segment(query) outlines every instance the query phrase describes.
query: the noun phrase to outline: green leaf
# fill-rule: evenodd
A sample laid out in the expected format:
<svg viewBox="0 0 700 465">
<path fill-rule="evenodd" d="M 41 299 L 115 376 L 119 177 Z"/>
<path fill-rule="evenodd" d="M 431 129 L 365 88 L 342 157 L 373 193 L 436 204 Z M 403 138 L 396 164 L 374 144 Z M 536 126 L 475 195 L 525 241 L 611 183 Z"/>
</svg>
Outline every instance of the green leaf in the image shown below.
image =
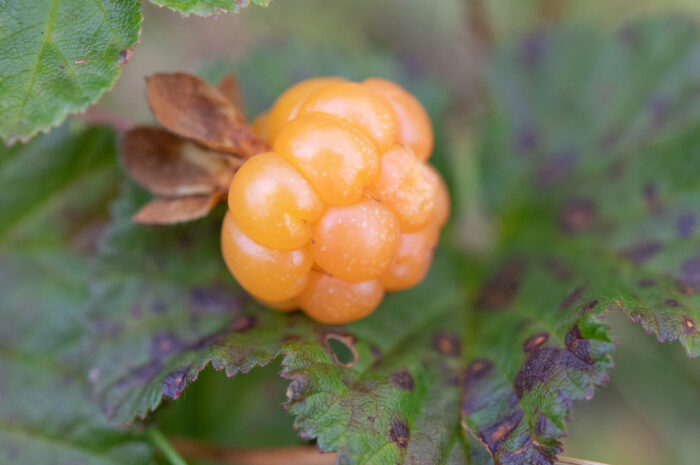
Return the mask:
<svg viewBox="0 0 700 465">
<path fill-rule="evenodd" d="M 582 278 L 582 285 L 603 275 L 607 278 L 606 289 L 586 285 L 587 292 L 598 293 L 656 335 L 660 342 L 679 340 L 691 357 L 700 354 L 700 312 L 697 207 L 700 196 L 700 102 L 697 98 L 698 57 L 700 42 L 696 25 L 677 16 L 660 20 L 630 24 L 611 36 L 574 28 L 532 34 L 497 55 L 490 76 L 490 93 L 494 108 L 482 133 L 484 194 L 493 215 L 499 217 L 499 232 L 506 242 L 511 238 L 525 236 L 546 238 L 558 249 L 576 249 L 592 263 Z"/>
<path fill-rule="evenodd" d="M 692 284 L 687 282 L 688 262 L 697 252 L 693 209 L 700 194 L 700 166 L 698 162 L 700 105 L 697 100 L 697 56 L 700 46 L 695 25 L 676 19 L 629 25 L 612 37 L 579 27 L 534 33 L 495 54 L 487 86 L 492 107 L 480 131 L 481 191 L 489 216 L 494 219 L 499 244 L 490 278 L 483 282 L 475 304 L 479 311 L 471 317 L 472 328 L 465 351 L 469 359 L 462 380 L 462 409 L 465 426 L 487 446 L 497 464 L 553 464 L 574 400 L 592 398 L 596 386 L 607 380 L 613 346 L 601 318 L 607 311 L 621 309 L 658 335 L 659 341 L 679 339 L 691 357 L 699 354 L 696 327 L 699 307 Z"/>
<path fill-rule="evenodd" d="M 17 140 L 26 141 L 40 131 L 45 131 L 61 123 L 68 114 L 83 111 L 113 85 L 120 73 L 120 64 L 126 61 L 131 48 L 136 44 L 141 25 L 140 4 L 134 0 L 33 0 L 4 2 L 0 19 L 0 112 L 3 116 L 0 126 L 0 137 L 10 144 Z"/>
<path fill-rule="evenodd" d="M 561 449 L 558 441 L 565 431 L 565 421 L 569 418 L 573 401 L 592 398 L 596 387 L 607 380 L 612 363 L 610 354 L 615 345 L 607 336 L 607 328 L 600 320 L 600 315 L 613 301 L 604 298 L 608 289 L 608 273 L 602 270 L 595 281 L 583 280 L 592 267 L 600 271 L 597 263 L 590 263 L 582 252 L 568 247 L 558 249 L 549 241 L 536 242 L 529 241 L 516 244 L 502 252 L 500 265 L 483 284 L 475 303 L 476 311 L 472 318 L 471 333 L 465 338 L 468 363 L 462 377 L 462 410 L 465 426 L 487 446 L 497 464 L 552 464 Z"/>
<path fill-rule="evenodd" d="M 208 16 L 217 14 L 230 12 L 234 13 L 247 6 L 252 3 L 254 5 L 266 7 L 270 5 L 270 0 L 151 0 L 152 3 L 161 6 L 165 6 L 173 10 L 186 14 L 193 14 L 201 16 Z"/>
<path fill-rule="evenodd" d="M 1 150 L 0 179 L 15 203 L 3 200 L 0 206 L 0 221 L 3 233 L 0 238 L 0 369 L 4 375 L 0 379 L 0 463 L 35 465 L 78 463 L 89 465 L 144 464 L 153 463 L 150 447 L 138 431 L 123 430 L 107 420 L 95 403 L 90 402 L 91 392 L 88 376 L 88 355 L 83 344 L 83 312 L 89 293 L 86 260 L 73 246 L 83 246 L 85 237 L 78 229 L 100 213 L 110 186 L 85 181 L 93 174 L 96 181 L 113 185 L 117 172 L 112 134 L 103 128 L 71 132 L 63 128 L 47 137 L 41 137 L 26 146 Z M 78 193 L 89 200 L 74 202 Z"/>
<path fill-rule="evenodd" d="M 220 214 L 192 224 L 166 229 L 134 225 L 129 218 L 146 197 L 129 185 L 114 207 L 115 219 L 102 244 L 89 327 L 93 329 L 97 360 L 94 381 L 98 397 L 108 413 L 118 421 L 127 421 L 158 406 L 163 398 L 177 398 L 208 364 L 230 376 L 282 356 L 283 376 L 290 379 L 287 407 L 297 416 L 296 424 L 304 436 L 317 437 L 320 449 L 337 451 L 346 463 L 394 463 L 401 460 L 443 463 L 456 447 L 466 447 L 460 435 L 458 370 L 460 365 L 460 338 L 454 330 L 461 327 L 463 296 L 450 263 L 438 263 L 426 282 L 414 290 L 389 296 L 372 317 L 344 327 L 325 327 L 299 314 L 282 314 L 263 308 L 246 297 L 225 268 L 218 247 Z M 344 347 L 351 352 L 350 363 L 334 352 Z"/>
</svg>

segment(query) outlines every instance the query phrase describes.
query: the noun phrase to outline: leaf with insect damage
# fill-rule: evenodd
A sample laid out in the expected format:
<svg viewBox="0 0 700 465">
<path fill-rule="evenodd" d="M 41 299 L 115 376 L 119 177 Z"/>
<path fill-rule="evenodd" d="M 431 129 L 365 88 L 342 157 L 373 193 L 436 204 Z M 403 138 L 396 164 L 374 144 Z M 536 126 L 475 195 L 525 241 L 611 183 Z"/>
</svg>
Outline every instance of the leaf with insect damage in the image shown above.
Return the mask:
<svg viewBox="0 0 700 465">
<path fill-rule="evenodd" d="M 552 464 L 561 450 L 558 440 L 565 432 L 565 422 L 569 417 L 573 401 L 592 398 L 595 388 L 606 380 L 612 364 L 610 354 L 614 345 L 599 317 L 614 301 L 606 297 L 608 277 L 597 262 L 588 260 L 583 251 L 566 246 L 559 249 L 554 242 L 545 240 L 541 242 L 525 241 L 513 244 L 504 251 L 498 266 L 483 283 L 475 301 L 476 311 L 472 318 L 473 326 L 465 339 L 468 361 L 461 378 L 462 396 L 462 412 L 465 426 L 487 446 L 496 464 L 511 465 L 523 463 Z M 594 275 L 593 270 L 600 271 L 595 282 L 583 277 Z"/>
<path fill-rule="evenodd" d="M 147 78 L 147 97 L 150 107 L 156 118 L 163 126 L 179 135 L 188 138 L 213 149 L 242 156 L 246 158 L 269 149 L 267 145 L 255 135 L 246 123 L 244 117 L 221 91 L 209 85 L 206 81 L 186 73 L 175 73 L 173 74 L 156 74 Z"/>
<path fill-rule="evenodd" d="M 83 345 L 82 313 L 89 295 L 86 249 L 90 248 L 107 199 L 114 191 L 118 177 L 113 134 L 104 129 L 69 130 L 62 128 L 47 136 L 41 136 L 25 146 L 1 149 L 0 181 L 13 194 L 0 199 L 0 322 L 0 399 L 0 463 L 11 465 L 29 465 L 79 463 L 87 465 L 144 465 L 154 463 L 151 449 L 140 430 L 122 428 L 107 420 L 97 405 L 91 402 L 87 363 L 89 356 Z"/>
<path fill-rule="evenodd" d="M 700 250 L 697 246 L 697 207 L 700 196 L 700 130 L 700 101 L 696 98 L 700 39 L 696 25 L 678 16 L 628 25 L 609 37 L 586 29 L 565 29 L 532 34 L 497 54 L 490 75 L 490 91 L 495 107 L 482 133 L 484 194 L 494 215 L 500 215 L 504 236 L 543 234 L 541 224 L 559 248 L 576 248 L 600 265 L 589 269 L 584 281 L 594 281 L 604 272 L 610 281 L 604 296 L 662 341 L 679 340 L 691 357 L 700 354 L 700 336 L 696 328 L 700 321 Z"/>
<path fill-rule="evenodd" d="M 479 446 L 471 450 L 460 434 L 460 392 L 458 380 L 462 342 L 456 329 L 461 327 L 463 296 L 449 263 L 439 262 L 425 283 L 416 289 L 388 297 L 373 316 L 341 328 L 319 325 L 301 314 L 285 314 L 262 308 L 241 291 L 225 268 L 218 247 L 221 212 L 199 222 L 165 229 L 149 229 L 128 220 L 144 195 L 129 187 L 114 207 L 115 219 L 102 243 L 99 263 L 94 273 L 92 308 L 89 325 L 96 354 L 93 383 L 99 400 L 109 415 L 122 423 L 156 408 L 164 398 L 177 398 L 208 363 L 232 376 L 282 356 L 283 376 L 289 379 L 287 408 L 297 416 L 297 425 L 304 436 L 317 438 L 321 450 L 337 451 L 346 463 L 442 462 L 449 456 L 461 457 L 477 453 Z"/>
</svg>

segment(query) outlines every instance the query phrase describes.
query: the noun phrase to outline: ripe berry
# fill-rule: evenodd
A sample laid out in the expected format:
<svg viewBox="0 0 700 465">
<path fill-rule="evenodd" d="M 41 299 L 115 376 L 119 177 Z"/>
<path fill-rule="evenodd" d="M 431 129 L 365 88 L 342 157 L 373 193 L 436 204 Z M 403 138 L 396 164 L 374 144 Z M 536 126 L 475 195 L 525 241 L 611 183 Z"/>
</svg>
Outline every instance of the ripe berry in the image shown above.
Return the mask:
<svg viewBox="0 0 700 465">
<path fill-rule="evenodd" d="M 435 213 L 436 203 L 436 186 L 432 179 L 426 173 L 422 163 L 416 159 L 410 148 L 395 145 L 381 156 L 381 166 L 380 175 L 367 187 L 367 191 L 395 214 L 403 231 L 417 231 L 426 225 Z"/>
<path fill-rule="evenodd" d="M 324 206 L 320 198 L 305 178 L 285 159 L 274 153 L 263 153 L 253 157 L 240 167 L 230 186 L 228 197 L 229 207 L 237 224 L 259 243 L 268 247 L 285 250 L 297 249 L 310 241 L 308 224 L 317 220 L 322 214 Z"/>
<path fill-rule="evenodd" d="M 222 232 L 222 251 L 226 264 L 242 286 L 265 305 L 283 311 L 299 308 L 316 320 L 329 324 L 341 324 L 364 317 L 378 306 L 386 290 L 393 291 L 409 288 L 419 283 L 428 272 L 441 227 L 449 217 L 449 198 L 446 187 L 438 173 L 425 163 L 433 147 L 432 128 L 426 112 L 415 98 L 399 86 L 383 79 L 371 78 L 359 84 L 332 77 L 311 79 L 295 85 L 279 97 L 271 109 L 256 120 L 252 129 L 272 146 L 273 151 L 254 156 L 243 164 L 232 180 L 228 200 L 230 212 L 225 217 Z"/>
<path fill-rule="evenodd" d="M 378 277 L 388 266 L 397 244 L 399 231 L 396 219 L 390 210 L 374 200 L 366 199 L 350 206 L 329 208 L 320 220 L 314 224 L 312 231 L 313 243 L 311 247 L 314 262 L 328 273 L 340 279 L 350 282 L 366 281 Z"/>
<path fill-rule="evenodd" d="M 374 144 L 359 130 L 343 121 L 323 115 L 303 115 L 289 122 L 274 140 L 273 150 L 294 165 L 310 182 L 327 205 L 348 205 L 356 202 L 361 198 L 364 186 L 377 176 L 379 169 L 379 158 Z"/>
<path fill-rule="evenodd" d="M 320 78 L 314 78 L 303 81 L 293 86 L 281 95 L 277 100 L 268 115 L 267 129 L 269 137 L 268 141 L 273 139 L 279 132 L 285 124 L 296 117 L 298 112 L 299 108 L 310 95 L 316 91 L 332 84 L 345 81 L 341 78 L 333 77 L 324 77 Z"/>
<path fill-rule="evenodd" d="M 250 293 L 257 298 L 272 302 L 279 302 L 287 300 L 299 295 L 306 285 L 309 272 L 313 265 L 313 260 L 308 246 L 296 250 L 286 251 L 264 247 L 253 240 L 244 233 L 235 222 L 233 215 L 229 212 L 224 219 L 221 240 L 222 252 L 227 266 L 239 283 Z"/>
<path fill-rule="evenodd" d="M 319 322 L 330 324 L 340 324 L 359 319 L 368 315 L 379 305 L 384 295 L 384 290 L 379 282 L 375 280 L 353 283 L 347 282 L 324 273 L 312 271 L 308 285 L 299 298 L 300 305 L 304 312 Z"/>
<path fill-rule="evenodd" d="M 433 250 L 438 240 L 439 232 L 437 225 L 431 223 L 422 230 L 415 232 L 400 233 L 399 241 L 389 266 L 378 279 L 387 291 L 396 291 L 410 288 L 422 281 L 429 269 L 433 255 Z"/>
<path fill-rule="evenodd" d="M 311 94 L 299 108 L 299 115 L 312 114 L 321 114 L 333 116 L 359 129 L 373 141 L 380 152 L 388 149 L 395 143 L 398 133 L 398 122 L 395 114 L 387 100 L 376 95 L 360 84 L 349 82 L 341 82 L 324 87 Z"/>
<path fill-rule="evenodd" d="M 411 148 L 420 161 L 425 161 L 430 157 L 433 147 L 433 129 L 428 114 L 417 99 L 397 84 L 381 78 L 367 78 L 361 85 L 378 95 L 385 97 L 396 114 L 399 126 L 398 143 Z"/>
</svg>

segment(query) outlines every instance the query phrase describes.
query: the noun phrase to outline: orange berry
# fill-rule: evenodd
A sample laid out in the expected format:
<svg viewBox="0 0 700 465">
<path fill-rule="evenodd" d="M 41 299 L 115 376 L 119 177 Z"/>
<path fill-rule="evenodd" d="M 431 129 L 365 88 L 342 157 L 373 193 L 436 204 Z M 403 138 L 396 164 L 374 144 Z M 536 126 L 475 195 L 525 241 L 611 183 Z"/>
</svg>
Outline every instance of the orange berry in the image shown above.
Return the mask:
<svg viewBox="0 0 700 465">
<path fill-rule="evenodd" d="M 410 233 L 401 233 L 398 245 L 395 251 L 390 264 L 386 271 L 378 279 L 387 291 L 396 291 L 411 288 L 422 281 L 430 268 L 433 256 L 433 251 L 438 239 L 438 229 L 434 224 L 430 224 L 421 231 Z"/>
<path fill-rule="evenodd" d="M 277 99 L 269 113 L 261 115 L 253 124 L 255 133 L 272 145 L 273 151 L 253 156 L 241 166 L 231 182 L 228 201 L 229 209 L 223 223 L 221 240 L 223 257 L 232 274 L 247 291 L 264 305 L 280 311 L 289 311 L 300 308 L 313 319 L 328 324 L 342 324 L 365 317 L 379 305 L 386 290 L 394 291 L 409 288 L 419 283 L 428 273 L 441 226 L 448 220 L 450 204 L 447 188 L 437 171 L 425 163 L 433 147 L 433 134 L 431 124 L 421 104 L 401 87 L 383 79 L 371 78 L 359 84 L 331 77 L 306 80 L 294 86 Z"/>
<path fill-rule="evenodd" d="M 317 220 L 322 214 L 324 206 L 320 198 L 305 178 L 285 159 L 274 153 L 264 153 L 249 158 L 237 171 L 231 183 L 228 198 L 228 205 L 239 227 L 255 241 L 267 247 L 285 250 L 297 249 L 310 241 L 310 231 L 307 223 Z"/>
<path fill-rule="evenodd" d="M 375 310 L 383 298 L 384 291 L 380 283 L 375 280 L 353 283 L 349 283 L 320 272 L 312 271 L 308 285 L 300 297 L 301 310 L 317 321 L 327 324 L 343 324 L 363 318 Z"/>
<path fill-rule="evenodd" d="M 324 114 L 336 117 L 360 130 L 374 142 L 380 152 L 387 150 L 395 143 L 398 133 L 398 122 L 393 109 L 386 99 L 376 95 L 359 84 L 350 82 L 340 82 L 317 90 L 307 98 L 299 110 L 299 115 L 310 114 Z"/>
<path fill-rule="evenodd" d="M 376 149 L 369 139 L 358 130 L 338 119 L 322 115 L 305 115 L 297 118 L 287 124 L 274 141 L 274 151 L 288 160 L 313 186 L 327 205 L 347 205 L 357 202 L 362 197 L 364 186 L 374 179 L 379 171 L 379 159 Z"/>
<path fill-rule="evenodd" d="M 428 115 L 421 103 L 412 95 L 400 86 L 387 80 L 379 78 L 370 78 L 362 81 L 363 86 L 373 92 L 384 97 L 390 103 L 397 117 L 399 128 L 399 132 L 397 140 L 400 144 L 411 147 L 419 160 L 424 161 L 430 157 L 433 147 L 433 129 Z"/>
<path fill-rule="evenodd" d="M 427 177 L 435 187 L 436 191 L 436 203 L 434 223 L 441 227 L 445 225 L 449 217 L 450 211 L 450 199 L 447 187 L 444 181 L 438 172 L 429 164 L 421 164 L 421 167 Z"/>
<path fill-rule="evenodd" d="M 324 271 L 340 279 L 352 282 L 358 282 L 373 279 L 380 275 L 388 266 L 397 243 L 399 232 L 397 221 L 391 211 L 377 202 L 370 199 L 366 199 L 350 206 L 329 208 L 313 227 L 311 248 L 314 260 Z"/>
<path fill-rule="evenodd" d="M 268 248 L 257 243 L 247 236 L 237 225 L 232 214 L 228 212 L 225 217 L 222 228 L 221 241 L 222 253 L 226 264 L 233 275 L 243 288 L 252 295 L 265 301 L 278 302 L 290 299 L 300 294 L 306 285 L 313 262 L 310 251 L 308 246 L 296 250 L 285 251 Z"/>
<path fill-rule="evenodd" d="M 309 96 L 316 91 L 332 84 L 343 82 L 344 79 L 337 77 L 322 77 L 308 79 L 300 82 L 285 91 L 274 103 L 269 113 L 268 130 L 269 137 L 268 141 L 272 142 L 285 124 L 297 116 L 299 108 Z"/>
<path fill-rule="evenodd" d="M 432 179 L 425 175 L 425 170 L 421 167 L 422 163 L 415 157 L 410 148 L 396 145 L 380 157 L 381 168 L 379 176 L 367 187 L 367 191 L 395 214 L 402 231 L 417 231 L 426 225 L 434 215 L 436 204 L 436 187 Z"/>
</svg>

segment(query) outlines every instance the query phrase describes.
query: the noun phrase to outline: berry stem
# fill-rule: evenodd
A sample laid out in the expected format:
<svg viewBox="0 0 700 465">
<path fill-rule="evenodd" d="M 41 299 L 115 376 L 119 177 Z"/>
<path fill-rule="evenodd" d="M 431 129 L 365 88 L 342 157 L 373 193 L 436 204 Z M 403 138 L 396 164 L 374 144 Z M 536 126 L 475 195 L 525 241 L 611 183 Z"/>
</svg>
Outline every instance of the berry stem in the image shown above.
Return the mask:
<svg viewBox="0 0 700 465">
<path fill-rule="evenodd" d="M 187 463 L 179 454 L 159 429 L 155 427 L 152 427 L 147 430 L 147 435 L 152 443 L 165 457 L 170 465 L 187 465 Z"/>
</svg>

